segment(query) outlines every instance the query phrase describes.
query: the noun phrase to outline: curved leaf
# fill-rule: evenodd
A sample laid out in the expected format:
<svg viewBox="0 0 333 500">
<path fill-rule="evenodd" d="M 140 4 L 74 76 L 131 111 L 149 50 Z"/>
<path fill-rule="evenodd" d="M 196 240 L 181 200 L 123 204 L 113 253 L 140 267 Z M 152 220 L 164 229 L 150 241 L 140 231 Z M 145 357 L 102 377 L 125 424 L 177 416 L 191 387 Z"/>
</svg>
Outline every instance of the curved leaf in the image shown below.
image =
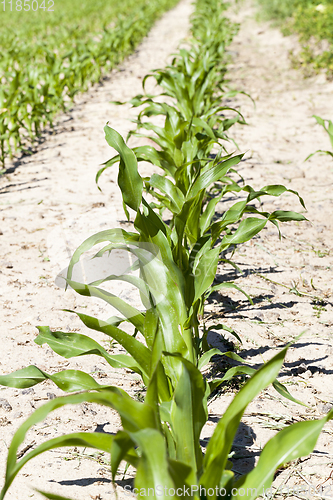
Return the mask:
<svg viewBox="0 0 333 500">
<path fill-rule="evenodd" d="M 43 381 L 48 379 L 52 381 L 61 389 L 67 392 L 71 392 L 85 390 L 95 390 L 107 387 L 99 384 L 88 374 L 79 370 L 67 370 L 61 371 L 55 374 L 51 375 L 33 365 L 27 367 L 13 372 L 7 375 L 0 376 L 0 385 L 2 385 L 22 389 L 31 387 Z"/>
<path fill-rule="evenodd" d="M 246 242 L 252 238 L 264 228 L 267 222 L 267 219 L 262 219 L 249 217 L 246 219 L 241 221 L 237 229 L 233 234 L 224 236 L 222 241 L 221 248 L 224 249 L 229 246 L 233 244 L 238 244 Z"/>
<path fill-rule="evenodd" d="M 265 446 L 261 454 L 257 465 L 251 472 L 244 476 L 235 484 L 236 490 L 241 487 L 247 491 L 247 498 L 253 499 L 260 495 L 265 490 L 271 486 L 275 472 L 278 468 L 287 463 L 300 457 L 309 455 L 313 450 L 317 441 L 321 431 L 326 422 L 333 418 L 333 409 L 323 419 L 311 421 L 299 422 L 289 426 L 277 433 Z M 231 498 L 236 499 L 243 497 L 238 493 Z"/>
<path fill-rule="evenodd" d="M 120 134 L 107 125 L 104 127 L 106 142 L 119 153 L 121 159 L 119 167 L 118 184 L 121 190 L 124 203 L 134 210 L 137 211 L 141 203 L 143 187 L 143 181 L 138 172 L 136 156 L 131 149 L 127 147 L 123 139 Z"/>
<path fill-rule="evenodd" d="M 19 428 L 14 435 L 8 451 L 6 474 L 4 486 L 0 494 L 0 500 L 3 500 L 6 492 L 17 474 L 24 464 L 34 456 L 35 450 L 26 455 L 18 462 L 16 458 L 19 447 L 23 442 L 28 431 L 32 426 L 42 421 L 53 411 L 67 404 L 79 404 L 84 402 L 101 404 L 114 409 L 119 412 L 124 428 L 130 432 L 135 432 L 143 428 L 148 427 L 156 429 L 157 423 L 152 409 L 148 406 L 133 400 L 127 395 L 125 391 L 115 387 L 110 387 L 97 393 L 81 393 L 57 398 L 47 403 L 36 410 Z M 62 439 L 66 440 L 66 435 L 55 439 Z M 48 446 L 46 441 L 41 447 Z M 101 437 L 106 437 L 104 432 Z M 99 439 L 99 436 L 93 439 Z M 101 443 L 104 443 L 102 438 Z"/>
<path fill-rule="evenodd" d="M 206 189 L 213 183 L 217 181 L 226 174 L 229 169 L 240 162 L 244 155 L 240 154 L 232 157 L 226 160 L 222 161 L 210 168 L 205 172 L 200 175 L 195 181 L 190 188 L 186 196 L 187 200 L 197 195 L 202 189 Z"/>
<path fill-rule="evenodd" d="M 124 347 L 124 348 L 133 358 L 138 364 L 146 376 L 149 376 L 150 370 L 150 364 L 151 354 L 148 348 L 134 337 L 108 323 L 93 317 L 74 311 L 67 311 L 76 314 L 87 327 L 97 331 L 99 331 L 111 337 Z"/>
<path fill-rule="evenodd" d="M 219 486 L 222 472 L 225 468 L 226 464 L 233 440 L 243 414 L 247 406 L 254 398 L 263 389 L 273 382 L 278 374 L 283 362 L 288 346 L 287 346 L 264 365 L 251 377 L 235 397 L 220 420 L 208 444 L 204 462 L 204 471 L 201 480 L 201 484 L 207 488 L 211 487 L 214 489 Z"/>
<path fill-rule="evenodd" d="M 142 452 L 142 455 L 138 464 L 135 480 L 135 486 L 140 492 L 140 497 L 145 498 L 150 498 L 149 492 L 153 491 L 162 500 L 169 500 L 170 496 L 166 492 L 175 486 L 168 469 L 167 449 L 163 435 L 155 429 L 150 429 L 146 428 L 137 432 L 133 432 L 129 434 L 132 439 L 139 447 Z"/>
<path fill-rule="evenodd" d="M 94 354 L 102 357 L 114 368 L 127 368 L 140 373 L 142 368 L 139 363 L 135 361 L 133 357 L 122 354 L 115 355 L 111 355 L 98 343 L 89 337 L 73 332 L 61 332 L 59 331 L 53 332 L 47 327 L 37 327 L 40 333 L 39 334 L 34 341 L 39 345 L 48 344 L 54 352 L 68 359 L 78 356 Z M 108 323 L 110 330 L 118 332 L 118 344 L 122 337 L 121 330 Z M 126 338 L 128 334 L 123 333 Z M 132 339 L 134 337 L 128 336 Z"/>
</svg>

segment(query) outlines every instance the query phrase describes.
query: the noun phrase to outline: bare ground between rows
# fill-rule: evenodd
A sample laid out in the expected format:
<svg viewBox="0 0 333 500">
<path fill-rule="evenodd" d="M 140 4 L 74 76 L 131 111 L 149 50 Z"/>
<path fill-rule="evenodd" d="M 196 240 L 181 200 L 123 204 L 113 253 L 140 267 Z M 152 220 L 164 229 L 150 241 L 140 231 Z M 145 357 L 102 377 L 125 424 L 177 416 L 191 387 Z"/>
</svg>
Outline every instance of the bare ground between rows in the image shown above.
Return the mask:
<svg viewBox="0 0 333 500">
<path fill-rule="evenodd" d="M 328 411 L 333 402 L 332 364 L 333 302 L 332 294 L 333 202 L 333 164 L 328 157 L 316 156 L 304 164 L 305 157 L 314 150 L 329 148 L 328 140 L 310 115 L 315 114 L 328 118 L 333 116 L 332 85 L 321 76 L 305 80 L 290 67 L 288 51 L 298 49 L 295 38 L 284 38 L 267 24 L 257 24 L 252 6 L 243 2 L 240 10 L 231 9 L 230 16 L 241 23 L 241 28 L 230 49 L 234 60 L 228 72 L 232 87 L 249 92 L 256 101 L 256 110 L 246 96 L 240 94 L 232 104 L 240 107 L 250 125 L 231 129 L 241 151 L 248 151 L 240 170 L 246 182 L 258 188 L 268 184 L 283 184 L 300 192 L 306 202 L 308 223 L 282 225 L 282 240 L 273 226 L 267 227 L 259 237 L 237 249 L 234 260 L 243 271 L 243 275 L 227 267 L 220 268 L 218 280 L 233 279 L 253 297 L 254 307 L 238 292 L 214 296 L 206 311 L 208 321 L 223 323 L 235 329 L 242 339 L 241 354 L 249 363 L 256 365 L 271 357 L 277 349 L 305 330 L 303 337 L 289 350 L 281 378 L 295 397 L 301 399 L 308 407 L 299 406 L 284 400 L 272 389 L 267 390 L 252 403 L 246 412 L 234 449 L 234 469 L 241 472 L 251 469 L 267 439 L 286 424 L 306 418 L 318 418 Z M 88 312 L 102 317 L 107 313 L 100 304 L 61 290 L 54 285 L 55 276 L 66 267 L 70 254 L 86 236 L 109 227 L 124 226 L 120 196 L 116 184 L 116 172 L 109 171 L 102 182 L 103 193 L 99 193 L 93 183 L 97 165 L 112 156 L 101 130 L 107 120 L 124 136 L 132 126 L 127 119 L 135 116 L 128 106 L 114 107 L 109 100 L 125 100 L 140 92 L 140 80 L 150 69 L 161 66 L 187 32 L 190 2 L 180 2 L 154 29 L 137 53 L 132 57 L 102 85 L 92 88 L 60 123 L 58 133 L 45 141 L 36 155 L 24 159 L 19 167 L 0 184 L 1 291 L 3 355 L 0 362 L 1 374 L 34 363 L 49 372 L 72 367 L 94 373 L 102 382 L 118 385 L 139 396 L 142 389 L 134 375 L 110 371 L 98 357 L 66 362 L 47 348 L 35 346 L 36 325 L 46 325 L 66 331 L 86 332 L 77 319 L 60 311 L 64 307 L 72 309 L 86 307 Z M 73 449 L 46 453 L 26 467 L 8 494 L 8 499 L 39 497 L 27 487 L 33 485 L 75 498 L 114 498 L 110 477 L 103 457 Z M 65 432 L 80 430 L 115 432 L 121 424 L 116 413 L 88 405 L 56 412 L 27 436 L 27 445 L 37 443 Z M 0 409 L 1 438 L 0 445 L 2 471 L 5 463 L 6 450 L 15 429 L 38 406 L 60 391 L 47 382 L 29 391 L 1 389 L 0 397 L 8 401 L 11 411 L 4 403 Z M 275 484 L 300 485 L 330 486 L 333 460 L 332 425 L 328 424 L 310 458 L 295 463 L 278 473 Z M 202 437 L 209 438 L 217 421 L 234 394 L 231 386 L 213 400 L 209 407 L 210 416 Z M 268 210 L 287 209 L 302 210 L 295 196 L 289 195 L 264 202 Z M 118 478 L 122 486 L 131 475 Z M 119 288 L 118 292 L 126 296 L 129 291 Z"/>
</svg>

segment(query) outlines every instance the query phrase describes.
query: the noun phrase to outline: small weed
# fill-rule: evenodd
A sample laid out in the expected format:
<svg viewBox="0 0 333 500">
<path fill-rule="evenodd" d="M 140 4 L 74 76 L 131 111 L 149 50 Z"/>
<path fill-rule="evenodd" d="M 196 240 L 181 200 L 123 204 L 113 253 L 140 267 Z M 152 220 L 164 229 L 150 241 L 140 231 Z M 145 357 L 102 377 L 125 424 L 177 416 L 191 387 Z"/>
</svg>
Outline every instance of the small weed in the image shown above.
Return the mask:
<svg viewBox="0 0 333 500">
<path fill-rule="evenodd" d="M 314 310 L 314 315 L 319 319 L 322 313 L 322 312 L 326 312 L 327 310 L 325 306 L 326 305 L 325 301 L 319 300 L 319 301 L 317 300 L 312 302 L 313 312 Z"/>
<path fill-rule="evenodd" d="M 318 257 L 321 258 L 325 257 L 330 255 L 330 250 L 313 250 Z"/>
</svg>

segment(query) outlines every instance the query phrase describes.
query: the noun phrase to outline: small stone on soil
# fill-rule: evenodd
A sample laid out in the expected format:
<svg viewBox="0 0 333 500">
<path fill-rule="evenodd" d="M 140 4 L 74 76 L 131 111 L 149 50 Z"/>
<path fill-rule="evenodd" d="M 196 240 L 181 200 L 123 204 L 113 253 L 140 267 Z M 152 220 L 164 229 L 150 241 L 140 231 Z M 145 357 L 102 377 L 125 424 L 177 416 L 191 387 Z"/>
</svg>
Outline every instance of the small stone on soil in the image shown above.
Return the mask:
<svg viewBox="0 0 333 500">
<path fill-rule="evenodd" d="M 12 407 L 8 401 L 6 399 L 0 398 L 0 408 L 2 408 L 6 411 L 12 411 Z"/>
</svg>

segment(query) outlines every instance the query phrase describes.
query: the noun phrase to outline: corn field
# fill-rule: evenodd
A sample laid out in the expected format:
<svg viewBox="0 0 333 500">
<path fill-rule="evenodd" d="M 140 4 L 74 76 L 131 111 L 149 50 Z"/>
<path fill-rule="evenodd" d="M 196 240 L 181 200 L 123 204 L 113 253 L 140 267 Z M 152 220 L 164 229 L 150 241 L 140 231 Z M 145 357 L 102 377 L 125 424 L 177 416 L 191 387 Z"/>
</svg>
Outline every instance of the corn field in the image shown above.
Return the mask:
<svg viewBox="0 0 333 500">
<path fill-rule="evenodd" d="M 102 189 L 110 171 L 116 170 L 127 228 L 109 228 L 91 235 L 74 251 L 67 269 L 66 287 L 80 296 L 96 298 L 115 309 L 118 313 L 105 321 L 90 314 L 89 309 L 65 308 L 63 314 L 76 316 L 89 331 L 102 333 L 110 342 L 110 349 L 81 332 L 55 330 L 54 325 L 37 327 L 36 346 L 45 346 L 66 360 L 80 356 L 99 356 L 112 369 L 136 374 L 143 388 L 141 398 L 134 398 L 119 386 L 103 384 L 86 371 L 68 368 L 51 374 L 34 364 L 0 375 L 1 386 L 26 390 L 48 380 L 67 394 L 54 398 L 33 411 L 15 433 L 8 450 L 7 467 L 0 498 L 4 499 L 16 477 L 29 461 L 48 451 L 64 447 L 90 448 L 108 454 L 111 477 L 115 483 L 124 462 L 134 470 L 134 483 L 129 491 L 141 497 L 188 497 L 198 500 L 232 499 L 265 497 L 279 471 L 289 464 L 311 454 L 326 423 L 333 419 L 333 408 L 320 418 L 308 418 L 284 425 L 264 445 L 254 466 L 249 472 L 240 475 L 233 463 L 233 444 L 243 416 L 256 397 L 270 385 L 286 405 L 308 406 L 278 379 L 289 349 L 302 338 L 302 333 L 277 350 L 259 367 L 249 366 L 235 349 L 222 351 L 210 342 L 210 332 L 226 333 L 237 342 L 242 342 L 242 336 L 219 319 L 208 322 L 207 305 L 216 292 L 240 291 L 250 308 L 253 304 L 251 296 L 232 279 L 218 279 L 221 264 L 237 269 L 235 249 L 250 242 L 269 229 L 281 237 L 285 223 L 299 227 L 307 222 L 303 195 L 288 184 L 269 184 L 253 188 L 242 174 L 243 152 L 238 153 L 233 131 L 236 127 L 248 127 L 247 118 L 233 102 L 242 89 L 231 89 L 228 82 L 229 46 L 240 28 L 228 19 L 227 5 L 219 0 L 195 0 L 190 36 L 165 67 L 155 69 L 143 78 L 141 94 L 133 96 L 129 103 L 117 103 L 120 109 L 129 104 L 137 111 L 133 128 L 126 139 L 108 123 L 104 126 L 105 140 L 113 152 L 96 174 L 96 188 Z M 91 32 L 84 23 L 77 29 L 75 14 L 70 24 L 57 29 L 49 25 L 42 37 L 35 38 L 40 24 L 31 24 L 28 44 L 11 31 L 10 23 L 1 35 L 0 152 L 4 173 L 6 159 L 32 147 L 45 128 L 51 127 L 59 112 L 68 109 L 77 94 L 97 82 L 136 48 L 158 16 L 175 4 L 173 0 L 132 2 L 128 0 L 111 14 L 108 7 L 99 20 L 91 11 Z M 103 432 L 73 432 L 43 441 L 21 456 L 19 452 L 29 431 L 60 407 L 92 403 L 117 411 L 122 426 L 114 435 Z M 111 257 L 118 251 L 128 254 L 130 265 L 124 272 L 86 282 L 75 281 L 75 270 L 85 256 L 93 254 L 95 259 Z M 238 384 L 237 392 L 217 423 L 207 443 L 202 443 L 202 430 L 209 418 L 209 405 L 226 383 Z M 114 282 L 130 284 L 137 292 L 141 302 L 140 308 L 113 293 Z M 216 360 L 233 362 L 222 376 L 216 376 L 211 368 Z M 332 122 L 315 115 L 316 122 L 328 133 L 332 145 Z M 62 496 L 43 491 L 35 484 L 43 498 L 67 500 Z M 276 210 L 266 210 L 266 200 L 276 203 Z M 140 145 L 130 148 L 131 137 L 140 140 Z M 151 174 L 142 174 L 142 164 L 151 169 Z M 145 91 L 153 81 L 155 93 Z M 122 352 L 113 352 L 112 345 L 120 346 Z M 51 21 L 58 25 L 61 16 Z M 320 149 L 317 153 L 333 154 Z"/>
</svg>

